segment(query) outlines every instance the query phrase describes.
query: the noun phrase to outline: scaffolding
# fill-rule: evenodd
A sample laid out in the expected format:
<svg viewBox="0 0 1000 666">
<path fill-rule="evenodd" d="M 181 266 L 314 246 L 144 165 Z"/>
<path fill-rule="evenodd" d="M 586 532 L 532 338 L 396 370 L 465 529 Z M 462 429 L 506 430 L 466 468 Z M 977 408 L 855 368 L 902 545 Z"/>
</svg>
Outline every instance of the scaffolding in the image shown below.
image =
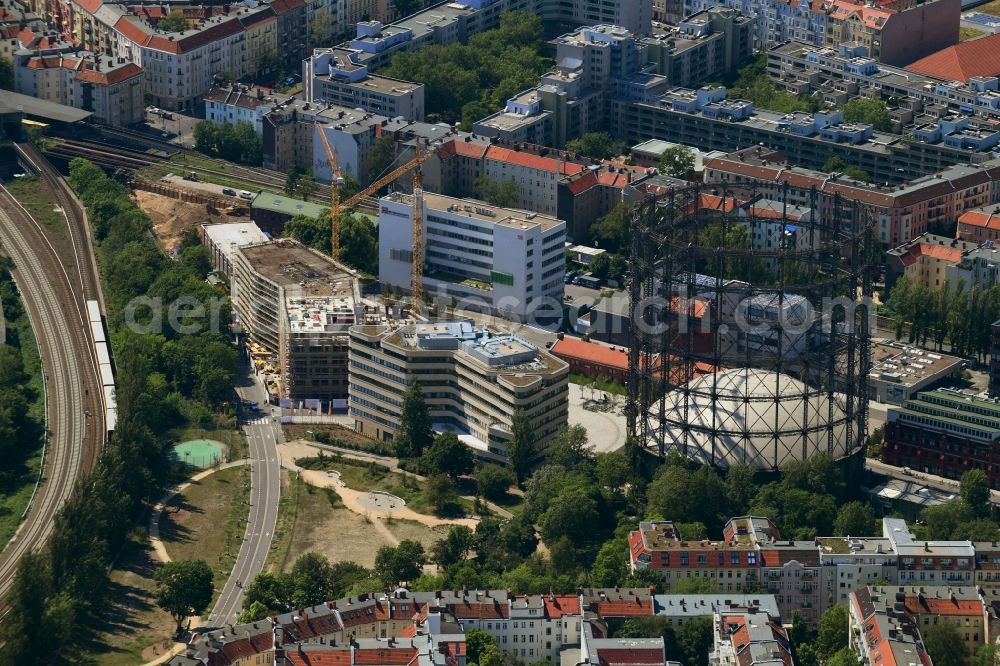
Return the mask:
<svg viewBox="0 0 1000 666">
<path fill-rule="evenodd" d="M 743 463 L 759 471 L 775 471 L 793 460 L 804 460 L 823 450 L 838 460 L 863 451 L 867 431 L 871 301 L 876 260 L 875 216 L 871 208 L 838 195 L 749 180 L 677 188 L 638 204 L 631 219 L 629 294 L 629 375 L 626 411 L 628 433 L 660 456 L 674 451 L 687 458 L 721 468 Z"/>
</svg>

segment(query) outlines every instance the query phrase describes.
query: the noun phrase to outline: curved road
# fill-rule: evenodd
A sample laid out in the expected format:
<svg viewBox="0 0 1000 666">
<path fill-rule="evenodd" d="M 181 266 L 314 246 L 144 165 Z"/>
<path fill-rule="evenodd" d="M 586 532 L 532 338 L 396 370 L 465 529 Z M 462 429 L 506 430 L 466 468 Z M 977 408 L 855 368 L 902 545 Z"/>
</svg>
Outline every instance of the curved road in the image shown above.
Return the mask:
<svg viewBox="0 0 1000 666">
<path fill-rule="evenodd" d="M 242 608 L 243 598 L 243 585 L 249 584 L 256 575 L 262 571 L 273 539 L 277 519 L 280 494 L 280 461 L 276 446 L 283 436 L 280 426 L 266 410 L 250 415 L 243 428 L 248 440 L 251 469 L 251 488 L 249 517 L 245 534 L 234 568 L 206 624 L 216 627 L 234 623 Z M 267 406 L 265 391 L 255 380 L 248 366 L 241 367 L 246 373 L 243 383 L 236 388 L 241 399 Z"/>
<path fill-rule="evenodd" d="M 43 477 L 27 517 L 12 540 L 0 554 L 0 598 L 8 592 L 21 556 L 40 547 L 50 534 L 55 514 L 72 492 L 76 480 L 89 467 L 104 438 L 104 422 L 100 383 L 87 323 L 83 315 L 86 299 L 101 295 L 86 292 L 96 283 L 92 258 L 78 259 L 89 247 L 89 238 L 84 240 L 86 220 L 79 209 L 67 208 L 67 231 L 78 261 L 68 272 L 62 254 L 58 252 L 49 235 L 5 189 L 0 188 L 0 244 L 13 263 L 13 272 L 40 347 L 47 393 L 48 446 Z M 73 206 L 69 195 L 63 192 L 56 197 L 66 205 Z M 51 167 L 43 161 L 39 168 Z"/>
</svg>

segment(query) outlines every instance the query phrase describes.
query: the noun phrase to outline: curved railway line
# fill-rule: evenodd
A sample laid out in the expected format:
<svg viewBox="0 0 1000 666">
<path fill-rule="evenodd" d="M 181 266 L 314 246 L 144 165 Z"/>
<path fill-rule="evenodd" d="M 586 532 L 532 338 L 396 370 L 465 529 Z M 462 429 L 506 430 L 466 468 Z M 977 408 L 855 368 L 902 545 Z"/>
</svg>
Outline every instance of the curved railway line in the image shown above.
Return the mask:
<svg viewBox="0 0 1000 666">
<path fill-rule="evenodd" d="M 0 242 L 13 263 L 13 271 L 39 345 L 47 393 L 48 448 L 41 481 L 26 518 L 13 538 L 0 553 L 0 598 L 9 591 L 18 563 L 23 555 L 41 547 L 51 532 L 55 515 L 72 492 L 77 480 L 92 468 L 105 437 L 103 398 L 96 356 L 91 341 L 85 302 L 89 299 L 103 302 L 86 218 L 78 201 L 54 168 L 29 144 L 15 144 L 20 160 L 45 181 L 65 215 L 67 233 L 62 238 L 43 226 L 4 188 L 0 185 Z"/>
</svg>

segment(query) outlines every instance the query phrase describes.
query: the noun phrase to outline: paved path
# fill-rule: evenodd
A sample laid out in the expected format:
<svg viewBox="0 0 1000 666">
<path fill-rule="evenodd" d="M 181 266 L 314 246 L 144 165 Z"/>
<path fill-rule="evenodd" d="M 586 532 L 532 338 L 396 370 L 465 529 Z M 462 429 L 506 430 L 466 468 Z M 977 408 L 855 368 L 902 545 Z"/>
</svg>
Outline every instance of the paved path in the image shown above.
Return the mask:
<svg viewBox="0 0 1000 666">
<path fill-rule="evenodd" d="M 569 414 L 568 418 L 570 425 L 582 425 L 586 428 L 591 449 L 596 453 L 615 451 L 623 447 L 627 436 L 627 425 L 623 410 L 625 396 L 609 395 L 609 399 L 616 401 L 620 406 L 611 411 L 595 411 L 584 408 L 585 404 L 592 402 L 591 397 L 602 398 L 606 392 L 595 391 L 574 383 L 569 383 Z"/>
<path fill-rule="evenodd" d="M 249 459 L 242 459 L 199 472 L 187 481 L 173 487 L 164 494 L 151 513 L 149 529 L 150 543 L 158 559 L 163 563 L 168 563 L 172 561 L 160 536 L 160 521 L 162 514 L 166 507 L 175 497 L 193 484 L 198 482 L 218 471 L 248 464 Z"/>
<path fill-rule="evenodd" d="M 248 439 L 251 470 L 251 493 L 249 517 L 246 530 L 234 568 L 206 624 L 210 626 L 220 626 L 234 621 L 242 609 L 243 587 L 262 571 L 272 542 L 277 519 L 280 496 L 280 462 L 277 451 L 277 443 L 283 439 L 281 427 L 269 413 L 258 412 L 245 422 L 244 429 Z M 266 407 L 267 403 L 265 391 L 252 374 L 248 366 L 244 365 L 240 367 L 244 373 L 243 380 L 237 391 L 241 399 L 255 402 Z"/>
</svg>

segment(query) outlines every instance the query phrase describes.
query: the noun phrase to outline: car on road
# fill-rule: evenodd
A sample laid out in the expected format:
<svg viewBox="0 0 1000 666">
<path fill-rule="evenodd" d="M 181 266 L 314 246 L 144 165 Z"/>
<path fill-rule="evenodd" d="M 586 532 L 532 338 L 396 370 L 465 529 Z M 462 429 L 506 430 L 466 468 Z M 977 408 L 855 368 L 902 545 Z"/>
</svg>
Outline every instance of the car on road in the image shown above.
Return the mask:
<svg viewBox="0 0 1000 666">
<path fill-rule="evenodd" d="M 168 132 L 169 131 L 165 131 L 160 134 L 161 138 L 165 139 L 169 139 L 172 137 L 172 133 Z"/>
<path fill-rule="evenodd" d="M 230 188 L 223 188 L 222 193 L 225 195 L 235 197 L 237 196 L 237 192 L 234 189 Z"/>
</svg>

